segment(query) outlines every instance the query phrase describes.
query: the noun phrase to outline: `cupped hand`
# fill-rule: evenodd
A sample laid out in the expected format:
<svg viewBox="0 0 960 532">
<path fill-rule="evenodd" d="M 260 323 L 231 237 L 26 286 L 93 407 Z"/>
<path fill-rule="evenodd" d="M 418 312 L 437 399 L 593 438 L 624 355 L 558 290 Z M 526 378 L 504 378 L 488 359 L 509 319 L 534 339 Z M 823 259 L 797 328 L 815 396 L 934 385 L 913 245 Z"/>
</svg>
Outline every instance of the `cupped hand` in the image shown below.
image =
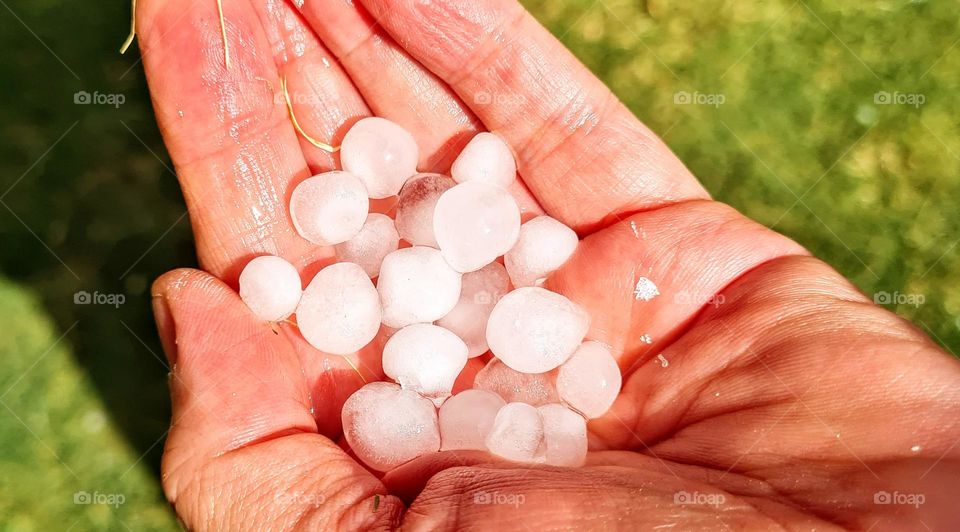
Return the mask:
<svg viewBox="0 0 960 532">
<path fill-rule="evenodd" d="M 202 269 L 172 271 L 154 284 L 154 303 L 162 341 L 171 364 L 173 419 L 162 464 L 163 486 L 175 509 L 190 529 L 469 528 L 527 529 L 570 528 L 956 528 L 960 522 L 953 500 L 960 468 L 960 366 L 911 325 L 871 303 L 840 275 L 792 242 L 715 201 L 664 145 L 514 0 L 334 0 L 223 0 L 231 65 L 226 68 L 215 1 L 145 0 L 138 7 L 139 38 L 158 121 L 185 194 Z M 584 240 L 572 259 L 546 283 L 588 309 L 594 319 L 589 337 L 611 344 L 625 376 L 623 392 L 609 413 L 589 424 L 591 445 L 587 466 L 575 469 L 526 466 L 498 461 L 483 453 L 438 453 L 379 477 L 356 462 L 340 442 L 339 407 L 363 382 L 344 359 L 318 352 L 304 342 L 293 326 L 262 323 L 247 310 L 234 291 L 239 270 L 255 254 L 277 254 L 296 264 L 306 279 L 333 258 L 332 249 L 314 247 L 295 233 L 286 208 L 291 189 L 304 177 L 336 167 L 336 156 L 316 147 L 294 129 L 280 90 L 285 79 L 296 119 L 310 137 L 336 146 L 353 121 L 375 113 L 412 131 L 421 149 L 420 170 L 445 172 L 464 143 L 478 130 L 494 130 L 512 145 L 523 181 L 513 192 L 529 214 L 543 211 L 576 229 Z M 374 347 L 350 358 L 367 380 L 381 378 Z"/>
</svg>

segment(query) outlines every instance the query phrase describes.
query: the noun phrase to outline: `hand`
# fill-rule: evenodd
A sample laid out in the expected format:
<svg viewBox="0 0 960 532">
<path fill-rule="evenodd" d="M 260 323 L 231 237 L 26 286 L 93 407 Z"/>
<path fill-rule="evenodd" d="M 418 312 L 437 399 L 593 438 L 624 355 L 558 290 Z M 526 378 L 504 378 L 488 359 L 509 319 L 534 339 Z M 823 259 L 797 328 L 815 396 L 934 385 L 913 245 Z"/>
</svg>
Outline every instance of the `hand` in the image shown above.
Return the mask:
<svg viewBox="0 0 960 532">
<path fill-rule="evenodd" d="M 203 271 L 177 270 L 156 281 L 153 291 L 159 330 L 172 367 L 173 424 L 166 445 L 161 474 L 167 495 L 190 529 L 359 528 L 406 526 L 413 528 L 719 528 L 956 528 L 960 522 L 953 498 L 960 466 L 960 365 L 908 323 L 872 304 L 837 273 L 793 243 L 714 201 L 663 144 L 513 0 L 364 0 L 362 9 L 342 0 L 305 0 L 300 11 L 283 0 L 223 0 L 232 67 L 226 70 L 215 1 L 145 0 L 138 8 L 140 41 L 157 117 L 187 200 Z M 446 171 L 461 146 L 481 127 L 497 131 L 513 146 L 526 187 L 515 192 L 531 211 L 540 207 L 585 237 L 573 259 L 547 283 L 588 309 L 595 320 L 589 337 L 611 343 L 625 376 L 623 392 L 609 414 L 590 423 L 591 453 L 584 469 L 530 467 L 498 461 L 482 453 L 444 453 L 422 458 L 377 479 L 338 445 L 340 406 L 362 382 L 343 359 L 312 350 L 288 325 L 272 326 L 251 316 L 234 291 L 239 270 L 256 253 L 280 254 L 300 268 L 306 279 L 332 258 L 332 250 L 313 247 L 295 233 L 285 209 L 292 186 L 311 174 L 335 168 L 335 158 L 295 133 L 279 90 L 285 77 L 299 123 L 311 137 L 336 145 L 354 120 L 373 113 L 396 121 L 415 134 L 422 151 L 421 170 Z M 641 276 L 656 282 L 660 294 L 646 301 L 633 293 Z M 354 359 L 367 379 L 378 378 L 379 364 L 360 353 Z"/>
</svg>

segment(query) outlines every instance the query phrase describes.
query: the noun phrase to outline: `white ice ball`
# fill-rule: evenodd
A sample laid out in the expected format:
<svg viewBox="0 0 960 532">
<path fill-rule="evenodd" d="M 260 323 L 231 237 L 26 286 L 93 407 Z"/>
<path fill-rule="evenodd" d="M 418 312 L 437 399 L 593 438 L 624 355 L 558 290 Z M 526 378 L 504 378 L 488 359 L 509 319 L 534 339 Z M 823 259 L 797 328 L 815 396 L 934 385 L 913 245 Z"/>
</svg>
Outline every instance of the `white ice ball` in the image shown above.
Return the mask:
<svg viewBox="0 0 960 532">
<path fill-rule="evenodd" d="M 292 194 L 290 202 L 290 215 L 296 230 L 304 238 L 315 244 L 323 246 L 334 245 L 348 240 L 358 233 L 366 220 L 369 208 L 369 200 L 363 184 L 357 177 L 350 173 L 342 171 L 331 171 L 311 177 L 298 184 Z"/>
<path fill-rule="evenodd" d="M 456 306 L 446 315 L 437 321 L 437 324 L 452 331 L 465 341 L 468 347 L 470 358 L 484 354 L 488 349 L 486 338 L 486 325 L 493 307 L 510 289 L 509 277 L 504 266 L 497 262 L 493 262 L 479 270 L 464 274 L 462 278 L 462 286 L 460 298 Z"/>
<path fill-rule="evenodd" d="M 493 454 L 510 460 L 522 462 L 534 462 L 543 438 L 543 427 L 541 417 L 537 409 L 525 403 L 508 403 L 499 410 L 495 418 L 493 426 L 485 440 L 487 448 Z"/>
<path fill-rule="evenodd" d="M 452 165 L 451 172 L 454 179 L 459 183 L 470 181 L 477 181 L 495 185 L 501 188 L 506 188 L 515 180 L 517 168 L 514 156 L 510 148 L 502 138 L 495 134 L 487 132 L 481 132 L 474 136 L 471 140 L 463 149 Z"/>
<path fill-rule="evenodd" d="M 430 173 L 423 173 L 413 177 L 404 185 L 399 194 L 396 213 L 396 226 L 399 233 L 402 238 L 413 245 L 421 245 L 437 248 L 438 246 L 434 233 L 433 224 L 435 206 L 441 195 L 456 184 L 451 178 L 443 175 Z"/>
<path fill-rule="evenodd" d="M 287 317 L 295 311 L 302 295 L 302 285 L 298 271 L 293 265 L 280 257 L 267 255 L 254 258 L 244 268 L 239 277 L 239 293 L 241 298 L 251 311 L 260 318 L 269 321 L 278 321 Z"/>
<path fill-rule="evenodd" d="M 381 264 L 385 256 L 399 247 L 399 236 L 392 219 L 385 215 L 377 213 L 370 213 L 361 229 L 354 237 L 347 241 L 336 245 L 335 248 L 338 259 L 343 262 L 351 262 L 360 265 L 370 278 L 378 277 Z"/>
<path fill-rule="evenodd" d="M 467 347 L 462 340 L 450 331 L 435 325 L 423 323 L 418 323 L 404 327 L 391 336 L 384 346 L 382 357 L 382 365 L 384 373 L 399 384 L 403 389 L 413 391 L 439 404 L 450 395 L 455 380 L 467 362 Z"/>
<path fill-rule="evenodd" d="M 446 400 L 439 409 L 439 422 L 441 438 L 441 450 L 487 450 L 485 440 L 493 426 L 494 420 L 500 409 L 506 404 L 504 400 L 495 394 L 484 390 L 468 389 Z"/>
<path fill-rule="evenodd" d="M 413 136 L 399 125 L 386 119 L 378 117 L 370 117 L 359 120 L 351 127 L 344 137 L 341 145 L 340 156 L 343 169 L 357 176 L 365 185 L 370 198 L 379 199 L 395 195 L 399 192 L 406 180 L 415 174 L 419 156 L 417 145 Z"/>
<path fill-rule="evenodd" d="M 578 467 L 584 464 L 588 448 L 587 427 L 585 419 L 580 415 L 559 404 L 548 404 L 538 407 L 543 426 L 543 443 L 539 452 L 538 460 L 548 465 Z"/>
<path fill-rule="evenodd" d="M 617 363 L 606 346 L 597 341 L 587 341 L 578 347 L 574 353 L 559 369 L 557 379 L 557 389 L 562 402 L 590 419 L 602 416 L 613 404 L 621 389 L 622 377 Z"/>
<path fill-rule="evenodd" d="M 509 251 L 517 241 L 521 221 L 519 208 L 511 195 L 504 189 L 478 181 L 469 181 L 457 185 L 443 193 L 437 203 L 434 215 L 434 233 L 444 257 L 454 269 L 463 273 L 477 270 Z"/>
<path fill-rule="evenodd" d="M 539 216 L 528 221 L 521 226 L 517 243 L 504 257 L 505 265 L 514 287 L 536 286 L 540 281 L 559 268 L 572 256 L 579 242 L 578 236 L 571 228 L 548 216 Z"/>
<path fill-rule="evenodd" d="M 352 450 L 366 465 L 378 471 L 388 471 L 419 456 L 439 451 L 440 435 L 436 410 L 432 402 L 411 391 L 401 389 L 398 385 L 385 382 L 375 382 L 366 385 L 351 395 L 343 405 L 342 420 L 344 435 Z"/>
<path fill-rule="evenodd" d="M 508 402 L 521 402 L 535 406 L 551 403 L 555 403 L 560 401 L 555 382 L 556 378 L 556 371 L 536 374 L 519 372 L 511 368 L 498 359 L 493 358 L 475 375 L 473 388 L 485 390 L 495 393 Z"/>
<path fill-rule="evenodd" d="M 420 246 L 400 249 L 387 255 L 382 263 L 377 285 L 383 310 L 383 323 L 389 327 L 401 328 L 414 323 L 430 323 L 441 318 L 453 309 L 459 299 L 461 288 L 461 274 L 450 267 L 437 249 Z"/>
<path fill-rule="evenodd" d="M 381 312 L 378 292 L 362 267 L 352 263 L 342 262 L 330 265 L 318 272 L 305 290 L 296 311 L 298 327 L 306 340 L 317 349 L 326 353 L 340 355 L 354 353 L 372 341 L 380 328 Z"/>
<path fill-rule="evenodd" d="M 493 354 L 513 369 L 525 373 L 544 373 L 553 369 L 565 362 L 581 343 L 589 328 L 589 316 L 583 309 L 562 295 L 537 287 L 523 287 L 510 292 L 499 301 L 491 313 L 486 332 L 487 341 Z"/>
</svg>

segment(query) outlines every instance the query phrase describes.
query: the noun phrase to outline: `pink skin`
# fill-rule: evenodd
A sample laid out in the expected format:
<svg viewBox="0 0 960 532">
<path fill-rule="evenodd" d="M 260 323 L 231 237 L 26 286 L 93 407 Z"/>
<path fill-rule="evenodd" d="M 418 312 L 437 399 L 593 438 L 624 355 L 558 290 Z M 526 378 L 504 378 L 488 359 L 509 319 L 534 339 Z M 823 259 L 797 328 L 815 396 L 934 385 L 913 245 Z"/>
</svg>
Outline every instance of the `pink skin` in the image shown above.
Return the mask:
<svg viewBox="0 0 960 532">
<path fill-rule="evenodd" d="M 302 16 L 281 0 L 224 1 L 234 68 L 225 71 L 215 2 L 140 1 L 137 27 L 157 117 L 190 209 L 202 270 L 177 270 L 158 279 L 153 290 L 159 331 L 172 365 L 173 418 L 162 466 L 165 492 L 190 529 L 336 528 L 585 528 L 618 525 L 628 528 L 797 528 L 956 529 L 960 524 L 954 498 L 960 460 L 960 365 L 908 323 L 872 304 L 837 273 L 792 242 L 711 200 L 686 168 L 551 36 L 512 0 L 422 2 L 417 0 L 306 0 Z M 461 145 L 480 127 L 495 130 L 511 145 L 525 185 L 548 214 L 574 228 L 584 239 L 574 257 L 546 283 L 588 310 L 594 318 L 590 337 L 609 344 L 624 373 L 623 391 L 610 412 L 589 424 L 591 450 L 582 469 L 518 466 L 482 453 L 438 453 L 418 459 L 378 478 L 338 446 L 340 405 L 362 383 L 343 358 L 318 353 L 285 324 L 279 336 L 246 309 L 235 292 L 238 270 L 255 254 L 284 256 L 309 277 L 332 258 L 332 249 L 314 247 L 297 235 L 285 210 L 291 189 L 304 177 L 333 168 L 337 160 L 296 135 L 277 90 L 286 76 L 300 123 L 314 137 L 337 145 L 349 124 L 373 111 L 408 128 L 422 149 L 420 171 L 446 171 Z M 374 346 L 351 357 L 369 381 L 381 376 L 374 352 L 386 336 L 383 331 Z M 923 505 L 874 504 L 876 492 L 925 495 Z M 641 302 L 631 292 L 641 274 L 658 284 L 660 296 Z M 473 504 L 479 492 L 524 496 L 520 504 Z M 682 493 L 724 497 L 722 504 L 683 504 Z M 475 358 L 467 367 L 473 373 L 483 362 Z M 488 103 L 490 95 L 514 95 Z"/>
</svg>

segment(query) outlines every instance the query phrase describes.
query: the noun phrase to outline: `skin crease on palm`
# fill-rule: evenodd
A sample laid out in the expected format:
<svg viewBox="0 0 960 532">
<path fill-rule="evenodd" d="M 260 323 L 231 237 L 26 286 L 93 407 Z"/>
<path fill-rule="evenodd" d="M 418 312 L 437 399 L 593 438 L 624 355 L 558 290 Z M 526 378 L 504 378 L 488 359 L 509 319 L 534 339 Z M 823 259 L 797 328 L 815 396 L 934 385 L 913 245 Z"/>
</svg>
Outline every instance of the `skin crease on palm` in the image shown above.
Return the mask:
<svg viewBox="0 0 960 532">
<path fill-rule="evenodd" d="M 947 530 L 960 525 L 955 499 L 960 471 L 960 366 L 912 325 L 871 303 L 843 277 L 790 240 L 711 200 L 693 176 L 602 84 L 513 0 L 304 0 L 223 0 L 232 67 L 225 68 L 215 1 L 141 0 L 137 9 L 140 45 L 158 122 L 179 176 L 194 229 L 201 270 L 176 270 L 157 279 L 152 292 L 161 339 L 172 366 L 173 421 L 162 463 L 162 485 L 189 529 L 446 529 L 655 528 Z M 255 319 L 234 292 L 240 268 L 255 255 L 271 253 L 293 262 L 306 280 L 332 259 L 332 249 L 315 248 L 296 234 L 285 208 L 293 186 L 310 175 L 337 167 L 336 156 L 317 149 L 295 132 L 278 87 L 286 77 L 299 123 L 312 137 L 337 145 L 352 122 L 375 113 L 411 130 L 421 149 L 420 170 L 445 172 L 470 135 L 485 128 L 503 136 L 515 151 L 523 183 L 512 191 L 529 214 L 543 210 L 577 230 L 583 240 L 573 258 L 546 283 L 588 309 L 594 320 L 588 337 L 610 343 L 624 373 L 623 392 L 609 413 L 590 423 L 591 452 L 583 469 L 529 467 L 498 461 L 483 453 L 440 453 L 413 461 L 381 477 L 352 459 L 340 439 L 339 412 L 344 399 L 362 384 L 345 360 L 314 351 L 287 323 L 275 326 Z M 381 378 L 375 344 L 352 358 L 368 380 Z M 875 504 L 875 493 L 923 494 L 923 505 Z M 636 299 L 632 290 L 641 275 L 655 281 L 661 294 L 647 302 Z M 682 504 L 682 493 L 710 496 L 715 504 Z M 482 363 L 473 361 L 460 381 L 467 382 Z M 478 504 L 491 495 L 517 504 Z"/>
</svg>

